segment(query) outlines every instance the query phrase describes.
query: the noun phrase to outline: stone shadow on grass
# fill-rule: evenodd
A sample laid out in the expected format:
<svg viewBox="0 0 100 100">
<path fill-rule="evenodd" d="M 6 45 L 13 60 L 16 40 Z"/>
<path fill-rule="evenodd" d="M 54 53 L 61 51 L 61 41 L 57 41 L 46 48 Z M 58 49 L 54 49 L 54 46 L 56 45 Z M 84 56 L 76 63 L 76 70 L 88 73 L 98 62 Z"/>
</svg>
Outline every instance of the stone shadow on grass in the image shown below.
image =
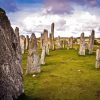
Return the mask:
<svg viewBox="0 0 100 100">
<path fill-rule="evenodd" d="M 23 94 L 20 96 L 19 97 L 17 100 L 43 100 L 41 98 L 31 97 L 28 96 L 24 94 Z M 15 100 L 16 100 L 16 99 L 15 98 Z"/>
</svg>

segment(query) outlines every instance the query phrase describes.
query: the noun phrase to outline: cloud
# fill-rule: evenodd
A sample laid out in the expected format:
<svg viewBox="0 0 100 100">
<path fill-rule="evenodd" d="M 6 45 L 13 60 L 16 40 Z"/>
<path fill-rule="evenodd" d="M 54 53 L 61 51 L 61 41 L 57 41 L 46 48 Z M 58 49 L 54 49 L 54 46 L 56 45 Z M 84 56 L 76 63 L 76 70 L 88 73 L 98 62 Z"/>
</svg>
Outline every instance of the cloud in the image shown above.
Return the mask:
<svg viewBox="0 0 100 100">
<path fill-rule="evenodd" d="M 80 0 L 47 0 L 44 2 L 44 6 L 41 4 L 20 4 L 19 10 L 18 10 L 14 12 L 8 12 L 7 15 L 9 16 L 12 25 L 14 29 L 16 26 L 20 28 L 20 33 L 23 34 L 30 34 L 33 32 L 37 35 L 35 36 L 40 36 L 40 33 L 42 33 L 44 29 L 48 29 L 48 30 L 50 34 L 51 28 L 51 23 L 54 22 L 55 24 L 55 35 L 57 38 L 58 34 L 60 36 L 70 37 L 71 36 L 77 37 L 81 35 L 80 34 L 84 31 L 86 36 L 90 35 L 92 29 L 95 29 L 96 31 L 96 37 L 100 37 L 100 19 L 98 14 L 99 10 L 99 8 L 98 7 L 94 7 L 91 3 L 91 1 L 93 5 L 94 0 L 83 0 L 81 3 Z M 86 5 L 89 5 L 89 8 L 87 9 Z M 77 1 L 77 5 L 76 3 Z M 85 6 L 82 6 L 83 5 Z"/>
<path fill-rule="evenodd" d="M 61 14 L 63 15 L 59 14 L 60 15 L 56 14 L 44 14 L 43 9 L 38 10 L 33 12 L 32 14 L 32 11 L 30 11 L 35 9 L 30 8 L 32 10 L 22 9 L 23 10 L 20 10 L 20 11 L 8 13 L 8 15 L 11 21 L 11 23 L 14 29 L 16 26 L 20 28 L 20 33 L 23 34 L 32 34 L 30 33 L 34 32 L 38 38 L 40 35 L 40 33 L 42 33 L 44 29 L 48 29 L 48 30 L 50 34 L 51 28 L 51 23 L 54 22 L 55 24 L 55 34 L 56 38 L 58 36 L 70 37 L 71 36 L 77 37 L 81 35 L 80 34 L 83 32 L 85 32 L 85 36 L 89 36 L 91 32 L 92 29 L 95 29 L 96 31 L 96 37 L 100 37 L 100 20 L 99 16 L 98 16 L 87 11 L 87 12 L 80 9 L 79 11 L 79 9 L 75 10 L 73 14 L 69 15 L 70 14 Z"/>
<path fill-rule="evenodd" d="M 44 6 L 46 14 L 65 14 L 63 13 L 72 14 L 74 12 L 75 8 L 74 8 L 76 4 L 78 6 L 79 5 L 83 7 L 84 6 L 87 8 L 91 8 L 100 7 L 100 1 L 98 0 L 44 0 Z"/>
<path fill-rule="evenodd" d="M 59 14 L 68 13 L 69 14 L 73 12 L 73 9 L 69 1 L 67 0 L 44 0 L 44 6 L 47 11 L 47 13 L 51 14 L 49 13 L 54 14 Z"/>
</svg>

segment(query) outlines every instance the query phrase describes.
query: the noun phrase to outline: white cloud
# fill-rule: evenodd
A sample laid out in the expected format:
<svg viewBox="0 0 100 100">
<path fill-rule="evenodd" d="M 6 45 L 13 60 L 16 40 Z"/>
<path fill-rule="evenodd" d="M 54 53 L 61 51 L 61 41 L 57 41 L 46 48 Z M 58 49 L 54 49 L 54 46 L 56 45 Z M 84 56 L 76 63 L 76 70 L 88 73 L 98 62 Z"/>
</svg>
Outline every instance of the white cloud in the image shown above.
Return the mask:
<svg viewBox="0 0 100 100">
<path fill-rule="evenodd" d="M 40 36 L 40 33 L 42 33 L 44 29 L 48 29 L 50 33 L 51 28 L 50 30 L 50 26 L 53 21 L 55 24 L 55 36 L 59 36 L 68 37 L 73 36 L 75 37 L 80 36 L 81 33 L 84 32 L 86 36 L 89 36 L 91 32 L 92 29 L 95 29 L 96 31 L 96 37 L 100 37 L 100 20 L 99 16 L 89 13 L 91 12 L 85 11 L 80 9 L 76 10 L 75 11 L 72 15 L 64 14 L 60 15 L 59 14 L 55 15 L 57 14 L 52 15 L 54 14 L 49 14 L 47 15 L 45 10 L 46 9 L 42 8 L 41 9 L 37 11 L 37 10 L 35 11 L 28 8 L 28 10 L 23 9 L 14 13 L 8 13 L 8 15 L 11 21 L 11 23 L 14 29 L 16 26 L 20 28 L 20 33 L 23 34 L 32 34 L 30 33 L 35 32 L 36 34 L 36 36 Z M 50 11 L 53 8 L 49 8 Z M 32 12 L 33 11 L 35 12 Z"/>
</svg>

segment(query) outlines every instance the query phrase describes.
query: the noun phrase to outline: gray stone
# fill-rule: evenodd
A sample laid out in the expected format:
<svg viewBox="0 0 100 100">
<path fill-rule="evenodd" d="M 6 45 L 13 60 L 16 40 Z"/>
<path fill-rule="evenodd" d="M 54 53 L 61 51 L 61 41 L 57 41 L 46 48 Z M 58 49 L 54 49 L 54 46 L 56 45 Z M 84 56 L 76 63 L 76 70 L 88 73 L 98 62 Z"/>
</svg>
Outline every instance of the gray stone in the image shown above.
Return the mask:
<svg viewBox="0 0 100 100">
<path fill-rule="evenodd" d="M 27 67 L 26 74 L 40 73 L 41 69 L 40 68 L 40 60 L 37 50 L 37 39 L 34 33 L 33 32 L 30 38 L 29 45 L 28 55 L 27 62 Z"/>
<path fill-rule="evenodd" d="M 25 52 L 25 37 L 26 36 L 22 35 L 20 37 L 20 41 L 21 51 L 23 55 Z"/>
<path fill-rule="evenodd" d="M 62 48 L 61 43 L 60 36 L 58 36 L 57 40 L 56 44 L 57 42 L 57 49 L 61 49 Z"/>
<path fill-rule="evenodd" d="M 79 51 L 79 55 L 85 55 L 85 40 L 84 33 L 82 33 L 80 39 L 80 46 Z"/>
<path fill-rule="evenodd" d="M 48 35 L 48 31 L 45 29 L 44 28 L 43 37 L 44 37 L 43 42 L 43 47 L 44 45 L 46 50 L 45 51 L 46 55 L 49 55 L 49 44 Z"/>
<path fill-rule="evenodd" d="M 93 52 L 94 44 L 95 32 L 93 29 L 90 37 L 89 46 L 89 54 L 92 54 Z"/>
<path fill-rule="evenodd" d="M 21 51 L 19 41 L 19 35 L 16 31 L 18 31 L 16 27 L 15 33 L 14 32 L 11 26 L 10 21 L 9 22 L 7 15 L 6 17 L 6 13 L 0 10 L 0 100 L 11 100 L 19 98 L 17 97 L 19 96 L 24 92 L 22 80 L 22 75 L 21 58 Z"/>
<path fill-rule="evenodd" d="M 41 33 L 40 41 L 41 45 L 40 43 L 41 49 L 42 49 L 44 37 L 45 36 Z"/>
<path fill-rule="evenodd" d="M 44 45 L 42 48 L 41 58 L 40 62 L 41 60 L 41 64 L 45 64 L 45 56 L 46 56 L 45 52 L 46 50 Z"/>
<path fill-rule="evenodd" d="M 100 50 L 98 48 L 96 51 L 96 65 L 95 66 L 96 68 L 100 68 Z"/>
<path fill-rule="evenodd" d="M 68 49 L 72 49 L 73 47 L 73 37 L 70 37 L 68 41 Z"/>
<path fill-rule="evenodd" d="M 29 37 L 30 36 L 26 35 L 26 48 L 24 49 L 28 50 L 29 48 Z"/>
<path fill-rule="evenodd" d="M 54 30 L 55 24 L 53 23 L 51 24 L 51 28 L 50 39 L 51 49 L 54 50 L 55 50 L 55 46 L 54 35 Z"/>
</svg>

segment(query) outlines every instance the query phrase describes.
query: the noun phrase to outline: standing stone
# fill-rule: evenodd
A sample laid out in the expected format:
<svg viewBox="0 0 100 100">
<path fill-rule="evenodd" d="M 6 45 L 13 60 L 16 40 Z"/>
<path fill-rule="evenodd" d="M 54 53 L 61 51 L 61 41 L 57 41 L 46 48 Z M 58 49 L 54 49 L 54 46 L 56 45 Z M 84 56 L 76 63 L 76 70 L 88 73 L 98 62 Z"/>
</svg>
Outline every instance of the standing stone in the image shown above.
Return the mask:
<svg viewBox="0 0 100 100">
<path fill-rule="evenodd" d="M 20 41 L 21 51 L 23 55 L 25 52 L 25 37 L 26 36 L 22 35 L 20 37 Z"/>
<path fill-rule="evenodd" d="M 49 36 L 50 48 L 51 50 L 53 46 L 52 41 L 52 34 L 50 32 Z"/>
<path fill-rule="evenodd" d="M 66 40 L 63 39 L 63 48 L 67 47 L 66 46 Z"/>
<path fill-rule="evenodd" d="M 51 37 L 50 35 L 51 41 L 51 49 L 54 50 L 55 50 L 55 46 L 54 37 L 54 30 L 55 24 L 53 22 L 51 25 Z"/>
<path fill-rule="evenodd" d="M 89 46 L 89 54 L 92 54 L 93 52 L 94 44 L 95 32 L 93 29 L 90 37 Z"/>
<path fill-rule="evenodd" d="M 68 41 L 68 49 L 72 49 L 73 47 L 73 37 L 70 37 Z"/>
<path fill-rule="evenodd" d="M 29 45 L 28 57 L 27 60 L 27 67 L 26 74 L 40 73 L 41 69 L 40 71 L 40 60 L 37 50 L 37 41 L 36 37 L 34 33 L 33 32 L 30 38 Z"/>
<path fill-rule="evenodd" d="M 17 99 L 19 95 L 20 96 L 24 91 L 22 81 L 22 75 L 21 58 L 21 54 L 19 44 L 19 36 L 20 35 L 16 34 L 17 32 L 14 33 L 13 29 L 12 28 L 9 20 L 8 19 L 4 10 L 0 8 L 0 100 L 10 100 Z"/>
<path fill-rule="evenodd" d="M 15 28 L 15 32 L 17 39 L 17 43 L 18 45 L 16 49 L 18 49 L 15 51 L 17 51 L 16 55 L 17 53 L 17 60 L 18 58 L 21 64 L 22 60 L 22 56 L 21 51 L 20 41 L 19 32 L 19 28 L 17 27 Z M 21 71 L 22 73 L 24 72 L 22 71 Z"/>
<path fill-rule="evenodd" d="M 45 46 L 42 47 L 41 60 L 40 59 L 41 63 L 41 64 L 45 64 L 45 58 L 46 54 L 44 53 L 46 52 L 45 49 L 46 51 Z"/>
<path fill-rule="evenodd" d="M 64 39 L 61 41 L 61 44 L 62 48 L 65 48 L 66 42 Z"/>
<path fill-rule="evenodd" d="M 43 44 L 44 36 L 41 32 L 40 42 L 41 44 L 40 45 L 42 49 Z"/>
<path fill-rule="evenodd" d="M 60 36 L 58 36 L 57 41 L 57 49 L 61 49 L 62 45 L 61 47 L 61 43 Z"/>
<path fill-rule="evenodd" d="M 45 46 L 46 51 L 45 49 L 46 52 L 46 55 L 49 55 L 49 43 L 48 36 L 48 32 L 45 28 L 43 34 L 44 35 L 43 46 Z"/>
<path fill-rule="evenodd" d="M 30 36 L 26 35 L 26 48 L 24 49 L 28 50 L 29 48 L 29 37 Z"/>
<path fill-rule="evenodd" d="M 82 33 L 80 39 L 80 44 L 79 55 L 85 55 L 85 40 L 84 33 Z"/>
<path fill-rule="evenodd" d="M 98 48 L 96 51 L 96 65 L 95 66 L 96 68 L 100 68 L 100 50 Z"/>
</svg>

